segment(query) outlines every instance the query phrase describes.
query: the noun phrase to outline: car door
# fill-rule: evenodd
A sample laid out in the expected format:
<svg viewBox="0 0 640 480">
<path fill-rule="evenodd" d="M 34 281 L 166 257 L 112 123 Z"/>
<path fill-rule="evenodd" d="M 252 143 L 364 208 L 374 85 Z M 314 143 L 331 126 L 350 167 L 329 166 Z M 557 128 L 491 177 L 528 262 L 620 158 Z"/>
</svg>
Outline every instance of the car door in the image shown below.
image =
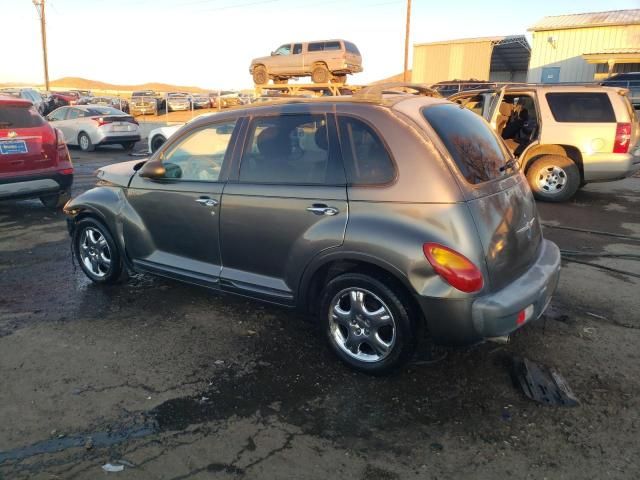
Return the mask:
<svg viewBox="0 0 640 480">
<path fill-rule="evenodd" d="M 76 108 L 70 107 L 68 111 L 64 120 L 60 122 L 61 126 L 61 129 L 68 144 L 72 144 L 74 145 L 78 144 L 78 135 L 80 131 L 78 123 L 78 119 L 83 116 L 83 112 Z"/>
<path fill-rule="evenodd" d="M 271 59 L 271 65 L 269 69 L 271 73 L 277 74 L 280 73 L 286 73 L 291 66 L 290 64 L 292 56 L 291 55 L 291 44 L 286 44 L 280 46 L 274 53 Z"/>
<path fill-rule="evenodd" d="M 284 304 L 291 304 L 303 271 L 313 257 L 324 250 L 341 246 L 348 218 L 345 174 L 337 147 L 334 117 L 308 105 L 288 105 L 284 113 L 254 117 L 248 125 L 239 166 L 233 180 L 228 183 L 222 199 L 221 224 L 221 250 L 223 265 L 221 276 L 221 287 L 227 290 Z"/>
<path fill-rule="evenodd" d="M 459 104 L 467 108 L 484 117 L 490 124 L 495 131 L 500 113 L 499 107 L 504 97 L 506 86 L 499 89 L 476 90 L 460 93 L 449 96 L 448 100 Z"/>
<path fill-rule="evenodd" d="M 69 107 L 60 107 L 49 114 L 46 118 L 54 127 L 59 129 L 63 134 L 66 143 L 74 143 L 76 139 L 70 139 L 68 129 L 66 125 L 66 120 L 65 120 L 70 109 Z M 74 142 L 70 142 L 70 140 L 74 140 Z"/>
<path fill-rule="evenodd" d="M 217 286 L 221 267 L 219 244 L 219 216 L 221 196 L 224 186 L 236 136 L 236 118 L 194 127 L 168 143 L 158 155 L 165 170 L 161 177 L 152 179 L 134 175 L 126 194 L 135 221 L 123 224 L 123 233 L 128 252 L 137 268 L 154 272 L 209 286 Z"/>
</svg>

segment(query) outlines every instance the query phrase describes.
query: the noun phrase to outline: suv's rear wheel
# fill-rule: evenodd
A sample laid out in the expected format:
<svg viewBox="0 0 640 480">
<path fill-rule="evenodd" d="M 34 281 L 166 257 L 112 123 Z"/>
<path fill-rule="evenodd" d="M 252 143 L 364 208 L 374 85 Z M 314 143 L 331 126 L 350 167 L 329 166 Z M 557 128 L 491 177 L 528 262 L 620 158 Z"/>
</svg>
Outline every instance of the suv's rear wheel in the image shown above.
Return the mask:
<svg viewBox="0 0 640 480">
<path fill-rule="evenodd" d="M 40 199 L 44 206 L 48 208 L 55 209 L 62 208 L 70 198 L 70 191 L 65 191 L 53 195 L 41 196 Z"/>
<path fill-rule="evenodd" d="M 313 83 L 327 83 L 330 78 L 330 73 L 325 64 L 319 64 L 314 66 L 312 70 L 312 75 L 311 75 Z"/>
<path fill-rule="evenodd" d="M 530 186 L 536 199 L 544 201 L 555 202 L 561 202 L 570 199 L 576 192 L 580 186 L 581 181 L 578 166 L 570 159 L 560 155 L 544 155 L 535 161 L 529 168 L 526 175 Z"/>
<path fill-rule="evenodd" d="M 321 325 L 333 350 L 343 362 L 354 368 L 370 374 L 383 374 L 406 363 L 415 349 L 416 335 L 415 321 L 412 317 L 410 307 L 402 300 L 403 295 L 376 279 L 366 275 L 354 273 L 340 275 L 329 282 L 322 292 L 320 303 Z"/>
<path fill-rule="evenodd" d="M 73 245 L 76 258 L 85 274 L 93 281 L 97 283 L 115 283 L 120 280 L 126 271 L 116 244 L 108 230 L 102 223 L 91 218 L 86 218 L 79 221 L 75 227 L 73 237 Z"/>
<path fill-rule="evenodd" d="M 267 71 L 265 67 L 260 65 L 261 66 L 256 66 L 253 71 L 253 77 L 254 83 L 258 85 L 262 85 L 267 84 L 269 79 Z"/>
</svg>

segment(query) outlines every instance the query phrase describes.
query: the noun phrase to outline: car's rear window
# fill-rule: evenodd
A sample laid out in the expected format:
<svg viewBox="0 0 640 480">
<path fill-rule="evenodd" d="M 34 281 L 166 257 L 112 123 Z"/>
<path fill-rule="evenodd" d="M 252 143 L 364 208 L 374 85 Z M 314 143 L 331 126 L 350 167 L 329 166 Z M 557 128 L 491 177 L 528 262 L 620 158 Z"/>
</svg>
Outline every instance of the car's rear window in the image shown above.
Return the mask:
<svg viewBox="0 0 640 480">
<path fill-rule="evenodd" d="M 554 118 L 558 122 L 585 123 L 615 123 L 616 119 L 615 114 L 607 93 L 585 92 L 577 93 L 547 93 L 546 98 Z"/>
<path fill-rule="evenodd" d="M 17 128 L 32 128 L 42 126 L 45 122 L 43 118 L 34 107 L 16 106 L 10 106 L 0 105 L 0 129 Z"/>
<path fill-rule="evenodd" d="M 106 107 L 93 107 L 86 110 L 86 111 L 90 116 L 105 115 L 121 115 L 124 113 L 117 109 L 105 106 Z"/>
<path fill-rule="evenodd" d="M 442 104 L 425 108 L 422 112 L 424 117 L 434 129 L 446 147 L 460 171 L 469 183 L 477 184 L 492 180 L 505 175 L 505 166 L 509 156 L 497 137 L 481 117 L 469 110 L 460 106 L 452 104 Z"/>
<path fill-rule="evenodd" d="M 360 53 L 358 49 L 355 44 L 351 43 L 352 42 L 345 41 L 344 43 L 347 52 L 357 55 L 360 55 Z"/>
</svg>

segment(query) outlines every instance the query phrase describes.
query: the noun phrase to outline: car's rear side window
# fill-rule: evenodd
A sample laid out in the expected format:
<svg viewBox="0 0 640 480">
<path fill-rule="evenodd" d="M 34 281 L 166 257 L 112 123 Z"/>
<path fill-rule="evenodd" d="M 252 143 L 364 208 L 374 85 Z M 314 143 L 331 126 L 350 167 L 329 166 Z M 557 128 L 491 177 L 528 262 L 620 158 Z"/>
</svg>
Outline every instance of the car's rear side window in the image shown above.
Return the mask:
<svg viewBox="0 0 640 480">
<path fill-rule="evenodd" d="M 341 46 L 339 41 L 332 41 L 328 42 L 325 42 L 324 49 L 325 50 L 341 50 L 342 47 Z"/>
<path fill-rule="evenodd" d="M 322 42 L 319 42 L 315 43 L 309 43 L 308 46 L 308 51 L 310 52 L 314 52 L 323 51 L 324 49 L 324 43 Z"/>
<path fill-rule="evenodd" d="M 385 145 L 382 140 L 374 130 L 364 122 L 358 119 L 350 117 L 338 117 L 339 129 L 341 146 L 348 183 L 352 185 L 382 185 L 391 182 L 395 177 L 395 170 L 393 162 Z"/>
<path fill-rule="evenodd" d="M 45 122 L 41 115 L 37 111 L 34 107 L 16 106 L 10 106 L 0 105 L 0 129 L 17 128 L 32 128 L 42 126 Z"/>
<path fill-rule="evenodd" d="M 575 93 L 548 93 L 545 95 L 553 116 L 557 122 L 586 123 L 615 123 L 616 119 L 615 114 L 607 93 L 589 92 L 577 92 Z"/>
<path fill-rule="evenodd" d="M 423 109 L 423 115 L 441 139 L 462 174 L 470 184 L 478 184 L 498 178 L 504 175 L 506 170 L 505 165 L 509 158 L 508 154 L 495 134 L 480 116 L 467 109 L 457 105 L 449 104 L 442 104 Z"/>
<path fill-rule="evenodd" d="M 356 45 L 351 42 L 345 41 L 345 47 L 347 51 L 348 52 L 356 55 L 360 55 L 360 53 Z"/>
</svg>

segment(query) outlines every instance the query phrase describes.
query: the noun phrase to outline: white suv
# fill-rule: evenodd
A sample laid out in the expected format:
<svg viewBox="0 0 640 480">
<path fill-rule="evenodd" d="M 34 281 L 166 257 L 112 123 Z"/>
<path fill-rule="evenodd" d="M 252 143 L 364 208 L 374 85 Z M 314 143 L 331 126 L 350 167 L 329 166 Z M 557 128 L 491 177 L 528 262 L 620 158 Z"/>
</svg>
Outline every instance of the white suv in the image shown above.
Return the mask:
<svg viewBox="0 0 640 480">
<path fill-rule="evenodd" d="M 640 170 L 640 127 L 626 89 L 600 86 L 530 85 L 509 85 L 499 89 L 467 91 L 448 98 L 483 116 L 504 140 L 507 147 L 518 160 L 536 197 L 540 200 L 559 202 L 571 198 L 581 186 L 591 182 L 610 181 L 624 178 Z"/>
</svg>

